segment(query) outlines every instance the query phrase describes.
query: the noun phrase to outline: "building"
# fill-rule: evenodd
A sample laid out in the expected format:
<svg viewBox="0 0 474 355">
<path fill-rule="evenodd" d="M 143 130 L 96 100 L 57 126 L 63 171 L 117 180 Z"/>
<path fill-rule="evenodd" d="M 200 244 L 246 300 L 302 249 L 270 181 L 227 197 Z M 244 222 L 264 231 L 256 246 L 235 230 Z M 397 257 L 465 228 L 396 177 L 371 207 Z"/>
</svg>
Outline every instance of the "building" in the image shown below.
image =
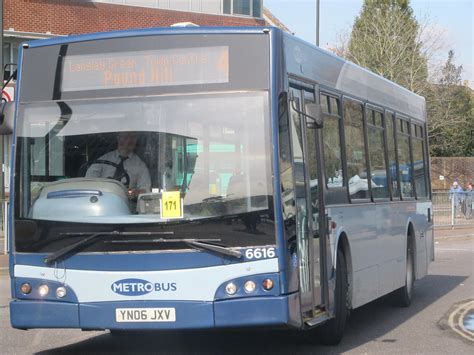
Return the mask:
<svg viewBox="0 0 474 355">
<path fill-rule="evenodd" d="M 263 0 L 3 0 L 4 6 L 3 32 L 4 36 L 3 59 L 4 65 L 8 63 L 17 64 L 19 44 L 25 41 L 78 34 L 138 28 L 165 27 L 178 23 L 186 22 L 201 26 L 263 26 L 268 25 L 277 26 L 289 32 L 287 28 L 263 6 Z M 5 168 L 5 187 L 8 192 L 10 137 L 5 137 L 3 145 Z M 9 99 L 14 99 L 14 83 L 5 89 L 3 96 Z M 4 77 L 9 77 L 14 67 L 8 67 Z"/>
<path fill-rule="evenodd" d="M 20 42 L 27 40 L 46 38 L 76 34 L 138 28 L 161 27 L 167 27 L 175 23 L 190 22 L 200 26 L 261 26 L 266 24 L 263 15 L 262 0 L 34 0 L 4 0 L 4 63 L 16 63 L 17 49 Z"/>
<path fill-rule="evenodd" d="M 263 0 L 33 0 L 4 0 L 4 50 L 3 63 L 17 63 L 18 45 L 23 41 L 69 35 L 127 29 L 157 27 L 167 27 L 173 24 L 187 22 L 202 26 L 261 26 L 268 25 L 277 26 L 288 32 L 287 28 L 263 6 Z"/>
</svg>

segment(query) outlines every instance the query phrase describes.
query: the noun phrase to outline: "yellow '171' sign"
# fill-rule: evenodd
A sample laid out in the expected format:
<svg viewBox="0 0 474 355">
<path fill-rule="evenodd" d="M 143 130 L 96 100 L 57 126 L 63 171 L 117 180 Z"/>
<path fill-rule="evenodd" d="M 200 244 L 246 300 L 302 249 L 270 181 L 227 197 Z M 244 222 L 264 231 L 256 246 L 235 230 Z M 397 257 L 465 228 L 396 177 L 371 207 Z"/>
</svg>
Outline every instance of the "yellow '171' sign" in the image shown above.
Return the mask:
<svg viewBox="0 0 474 355">
<path fill-rule="evenodd" d="M 181 218 L 183 217 L 181 196 L 179 191 L 168 191 L 162 193 L 161 206 L 161 218 L 165 219 L 176 218 Z"/>
</svg>

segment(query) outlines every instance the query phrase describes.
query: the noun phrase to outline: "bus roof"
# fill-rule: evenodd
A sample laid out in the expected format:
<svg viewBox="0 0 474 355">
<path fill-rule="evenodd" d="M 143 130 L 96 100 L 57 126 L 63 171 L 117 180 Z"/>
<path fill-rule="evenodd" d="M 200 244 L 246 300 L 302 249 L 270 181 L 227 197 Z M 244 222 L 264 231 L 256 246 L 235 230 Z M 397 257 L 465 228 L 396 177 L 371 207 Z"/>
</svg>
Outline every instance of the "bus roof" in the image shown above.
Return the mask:
<svg viewBox="0 0 474 355">
<path fill-rule="evenodd" d="M 389 80 L 323 49 L 315 46 L 296 37 L 285 33 L 284 40 L 286 67 L 289 73 L 310 79 L 327 88 L 335 90 L 360 100 L 384 107 L 422 121 L 426 121 L 425 104 L 424 98 Z"/>
<path fill-rule="evenodd" d="M 30 48 L 79 42 L 107 39 L 130 37 L 179 34 L 185 35 L 194 34 L 259 34 L 269 31 L 282 33 L 286 56 L 286 63 L 288 72 L 311 79 L 325 87 L 336 90 L 362 100 L 378 104 L 422 121 L 426 121 L 424 98 L 370 71 L 337 56 L 323 49 L 282 31 L 277 27 L 166 27 L 125 30 L 68 36 L 27 42 Z"/>
<path fill-rule="evenodd" d="M 161 35 L 172 34 L 181 34 L 183 35 L 192 34 L 261 34 L 265 30 L 278 30 L 277 28 L 267 27 L 260 27 L 252 26 L 250 27 L 163 27 L 140 29 L 121 30 L 106 32 L 101 32 L 86 34 L 71 35 L 53 38 L 36 40 L 27 42 L 30 48 L 70 43 L 117 38 Z"/>
</svg>

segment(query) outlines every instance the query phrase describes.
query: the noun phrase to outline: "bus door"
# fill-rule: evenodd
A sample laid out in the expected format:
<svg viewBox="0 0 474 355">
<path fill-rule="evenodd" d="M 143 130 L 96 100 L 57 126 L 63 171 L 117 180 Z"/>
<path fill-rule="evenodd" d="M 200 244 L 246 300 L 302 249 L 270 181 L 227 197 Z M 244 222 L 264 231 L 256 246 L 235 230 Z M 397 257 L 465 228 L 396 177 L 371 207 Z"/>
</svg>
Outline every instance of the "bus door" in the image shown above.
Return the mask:
<svg viewBox="0 0 474 355">
<path fill-rule="evenodd" d="M 325 295 L 327 289 L 325 285 L 325 253 L 326 247 L 325 238 L 320 237 L 325 234 L 324 222 L 325 218 L 324 197 L 322 189 L 325 185 L 319 183 L 323 178 L 321 149 L 320 145 L 321 139 L 321 130 L 314 127 L 307 112 L 309 105 L 317 103 L 315 99 L 319 99 L 319 95 L 315 95 L 315 89 L 296 86 L 290 89 L 291 137 L 296 210 L 299 282 L 303 318 L 311 318 L 315 316 L 318 310 L 322 310 L 327 299 Z"/>
</svg>

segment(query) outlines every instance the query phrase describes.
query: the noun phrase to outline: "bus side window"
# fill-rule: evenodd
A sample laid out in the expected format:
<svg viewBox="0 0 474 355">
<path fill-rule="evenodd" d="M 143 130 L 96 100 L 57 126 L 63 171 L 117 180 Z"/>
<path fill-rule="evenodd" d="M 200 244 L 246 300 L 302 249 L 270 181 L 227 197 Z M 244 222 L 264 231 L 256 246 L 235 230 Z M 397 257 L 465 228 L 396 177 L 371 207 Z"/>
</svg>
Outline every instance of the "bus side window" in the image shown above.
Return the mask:
<svg viewBox="0 0 474 355">
<path fill-rule="evenodd" d="M 409 198 L 414 197 L 413 191 L 412 180 L 412 176 L 413 172 L 411 159 L 410 154 L 410 149 L 409 122 L 401 119 L 397 118 L 397 127 L 401 128 L 397 132 L 397 137 L 398 159 L 399 164 L 398 167 L 401 190 L 401 195 L 405 198 Z"/>
<path fill-rule="evenodd" d="M 368 142 L 371 177 L 371 184 L 372 194 L 375 199 L 380 198 L 388 198 L 389 196 L 387 173 L 384 149 L 385 144 L 383 134 L 382 117 L 382 113 L 371 109 L 367 109 Z"/>
<path fill-rule="evenodd" d="M 351 199 L 365 199 L 369 198 L 367 170 L 367 158 L 365 154 L 363 123 L 363 106 L 354 100 L 344 99 L 344 123 L 345 141 L 347 161 L 349 191 Z"/>
<path fill-rule="evenodd" d="M 321 103 L 323 107 L 324 118 L 323 135 L 323 142 L 324 162 L 326 182 L 326 203 L 329 205 L 343 203 L 347 203 L 347 197 L 346 182 L 344 178 L 341 151 L 341 119 L 339 106 L 340 102 L 339 98 L 334 97 L 321 94 Z M 329 106 L 324 110 L 325 104 Z"/>
<path fill-rule="evenodd" d="M 398 176 L 397 172 L 396 151 L 394 133 L 394 116 L 392 112 L 387 112 L 385 116 L 386 137 L 387 141 L 388 160 L 388 164 L 389 172 L 391 180 L 392 188 L 392 199 L 399 199 L 400 195 L 398 187 Z"/>
<path fill-rule="evenodd" d="M 413 172 L 415 184 L 415 188 L 416 194 L 418 199 L 422 198 L 427 198 L 428 196 L 426 177 L 427 177 L 426 169 L 425 154 L 425 148 L 424 141 L 422 133 L 422 127 L 418 125 L 414 124 L 412 131 L 413 166 Z"/>
</svg>

